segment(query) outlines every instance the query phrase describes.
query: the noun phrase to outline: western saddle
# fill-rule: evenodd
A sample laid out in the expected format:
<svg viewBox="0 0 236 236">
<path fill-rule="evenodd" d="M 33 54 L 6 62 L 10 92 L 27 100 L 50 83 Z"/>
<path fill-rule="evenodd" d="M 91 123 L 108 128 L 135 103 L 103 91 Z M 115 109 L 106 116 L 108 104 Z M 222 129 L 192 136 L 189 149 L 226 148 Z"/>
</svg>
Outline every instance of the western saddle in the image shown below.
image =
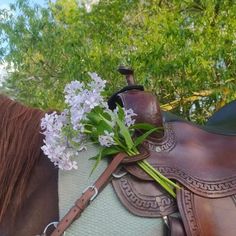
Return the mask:
<svg viewBox="0 0 236 236">
<path fill-rule="evenodd" d="M 159 127 L 163 127 L 163 131 L 151 135 L 142 145 L 148 150 L 148 162 L 165 176 L 175 181 L 180 187 L 177 191 L 177 199 L 173 198 L 160 187 L 143 171 L 134 163 L 122 164 L 117 167 L 121 160 L 110 172 L 115 171 L 112 183 L 119 199 L 128 210 L 136 215 L 146 217 L 162 217 L 166 225 L 167 235 L 178 236 L 236 236 L 236 226 L 235 222 L 236 216 L 236 102 L 232 102 L 220 110 L 211 117 L 205 126 L 198 126 L 166 112 L 162 112 L 155 96 L 148 92 L 143 91 L 143 87 L 134 85 L 133 74 L 132 70 L 122 67 L 118 70 L 127 77 L 128 86 L 112 96 L 108 104 L 113 110 L 117 102 L 128 109 L 132 108 L 137 115 L 136 122 L 147 122 Z M 88 204 L 87 200 L 78 200 L 75 205 L 59 224 L 53 235 L 62 235 L 66 219 L 72 222 Z M 87 190 L 89 197 L 94 196 L 94 188 L 101 187 L 100 183 L 96 184 Z M 78 208 L 77 212 L 74 218 L 72 212 Z"/>
</svg>

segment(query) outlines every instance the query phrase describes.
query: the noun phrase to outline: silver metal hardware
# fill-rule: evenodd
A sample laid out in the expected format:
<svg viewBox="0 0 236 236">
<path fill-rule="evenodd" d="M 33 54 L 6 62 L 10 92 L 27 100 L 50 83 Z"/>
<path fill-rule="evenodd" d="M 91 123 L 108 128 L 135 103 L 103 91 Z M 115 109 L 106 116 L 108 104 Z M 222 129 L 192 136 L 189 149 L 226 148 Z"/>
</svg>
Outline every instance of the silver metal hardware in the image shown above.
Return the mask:
<svg viewBox="0 0 236 236">
<path fill-rule="evenodd" d="M 167 227 L 169 227 L 168 217 L 166 216 L 161 217 L 163 218 L 163 220 Z"/>
<path fill-rule="evenodd" d="M 118 179 L 121 178 L 127 174 L 127 172 L 125 171 L 118 173 L 112 173 L 112 175 L 113 177 Z"/>
<path fill-rule="evenodd" d="M 39 235 L 34 235 L 37 236 L 47 236 L 47 234 L 46 233 L 50 226 L 54 226 L 56 228 L 58 223 L 60 222 L 54 221 L 54 222 L 50 222 L 44 229 L 43 233 Z M 66 231 L 64 231 L 63 235 L 65 236 L 66 235 Z"/>
<path fill-rule="evenodd" d="M 90 201 L 93 201 L 98 194 L 98 191 L 96 187 L 94 186 L 88 186 L 87 189 L 86 187 L 82 193 L 83 194 L 89 189 L 90 189 L 94 190 L 94 194 L 90 199 Z"/>
<path fill-rule="evenodd" d="M 118 167 L 112 174 L 113 177 L 117 179 L 119 179 L 126 175 L 127 173 L 127 172 L 122 166 L 118 166 Z"/>
</svg>

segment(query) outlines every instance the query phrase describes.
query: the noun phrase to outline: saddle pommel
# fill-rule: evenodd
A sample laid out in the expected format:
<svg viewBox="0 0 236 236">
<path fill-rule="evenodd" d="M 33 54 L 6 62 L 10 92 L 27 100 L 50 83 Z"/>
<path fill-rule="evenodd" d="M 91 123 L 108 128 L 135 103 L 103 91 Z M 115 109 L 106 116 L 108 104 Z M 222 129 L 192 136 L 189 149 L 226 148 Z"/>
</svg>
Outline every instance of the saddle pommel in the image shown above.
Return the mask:
<svg viewBox="0 0 236 236">
<path fill-rule="evenodd" d="M 161 130 L 151 135 L 155 138 L 159 138 L 163 137 L 164 133 L 162 118 L 160 107 L 156 97 L 152 94 L 151 93 L 140 90 L 134 88 L 135 85 L 134 74 L 134 73 L 133 69 L 123 66 L 119 66 L 118 71 L 123 75 L 125 75 L 125 78 L 129 87 L 134 89 L 125 90 L 120 93 L 117 93 L 117 95 L 120 99 L 122 103 L 123 106 L 127 109 L 132 108 L 135 113 L 137 114 L 136 121 L 138 123 L 148 123 L 152 124 L 157 127 L 162 128 Z"/>
<path fill-rule="evenodd" d="M 136 123 L 148 123 L 160 128 L 162 128 L 157 132 L 153 133 L 152 137 L 157 138 L 161 138 L 164 134 L 164 130 L 163 125 L 162 116 L 159 104 L 155 96 L 148 92 L 136 90 L 131 90 L 119 94 L 118 96 L 119 96 L 122 102 L 123 106 L 127 109 L 132 108 L 133 110 L 137 115 L 135 118 L 136 119 Z"/>
</svg>

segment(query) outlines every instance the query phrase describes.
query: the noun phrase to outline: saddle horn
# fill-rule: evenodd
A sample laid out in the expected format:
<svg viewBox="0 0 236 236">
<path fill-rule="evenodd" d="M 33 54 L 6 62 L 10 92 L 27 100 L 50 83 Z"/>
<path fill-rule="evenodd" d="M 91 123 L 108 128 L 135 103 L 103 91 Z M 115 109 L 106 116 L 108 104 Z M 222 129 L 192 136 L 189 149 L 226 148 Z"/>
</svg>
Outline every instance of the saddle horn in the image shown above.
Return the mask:
<svg viewBox="0 0 236 236">
<path fill-rule="evenodd" d="M 128 85 L 129 86 L 135 85 L 134 74 L 134 72 L 132 68 L 129 68 L 124 66 L 120 66 L 118 69 L 118 73 L 119 71 L 123 76 L 124 74 Z"/>
</svg>

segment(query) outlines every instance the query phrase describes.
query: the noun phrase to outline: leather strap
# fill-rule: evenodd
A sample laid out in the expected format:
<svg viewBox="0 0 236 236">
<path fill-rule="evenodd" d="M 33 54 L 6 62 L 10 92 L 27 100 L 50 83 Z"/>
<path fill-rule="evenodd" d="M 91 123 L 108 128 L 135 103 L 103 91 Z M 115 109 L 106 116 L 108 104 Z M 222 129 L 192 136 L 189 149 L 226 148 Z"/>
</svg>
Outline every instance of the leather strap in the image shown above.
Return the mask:
<svg viewBox="0 0 236 236">
<path fill-rule="evenodd" d="M 176 217 L 168 216 L 168 236 L 186 236 L 186 234 L 182 221 L 180 217 Z"/>
<path fill-rule="evenodd" d="M 87 187 L 80 198 L 75 202 L 75 204 L 62 219 L 58 224 L 56 228 L 51 235 L 52 236 L 62 236 L 65 231 L 75 220 L 79 218 L 82 213 L 89 204 L 96 196 L 106 185 L 109 181 L 112 174 L 127 155 L 128 154 L 122 153 L 120 153 L 116 155 L 108 166 L 92 186 Z"/>
</svg>

